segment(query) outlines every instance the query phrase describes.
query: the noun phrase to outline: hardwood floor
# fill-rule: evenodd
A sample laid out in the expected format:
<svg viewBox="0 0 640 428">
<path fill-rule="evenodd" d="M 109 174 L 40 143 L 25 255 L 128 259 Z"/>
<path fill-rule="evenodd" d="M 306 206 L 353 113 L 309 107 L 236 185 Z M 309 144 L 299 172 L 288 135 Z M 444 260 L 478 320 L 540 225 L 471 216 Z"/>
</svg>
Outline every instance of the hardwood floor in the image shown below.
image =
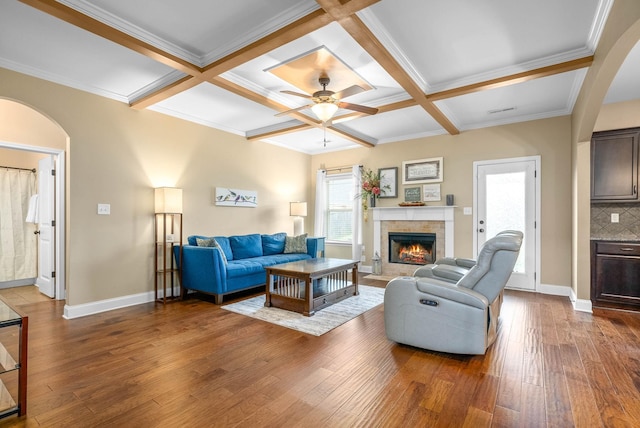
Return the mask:
<svg viewBox="0 0 640 428">
<path fill-rule="evenodd" d="M 17 307 L 30 316 L 28 416 L 1 420 L 0 426 L 93 427 L 223 427 L 236 426 L 259 427 L 372 427 L 542 426 L 557 427 L 640 427 L 640 314 L 598 310 L 594 315 L 574 312 L 568 299 L 507 290 L 497 340 L 485 356 L 458 356 L 425 351 L 392 343 L 385 338 L 382 305 L 322 336 L 315 337 L 226 311 L 206 300 L 192 299 L 163 306 L 152 303 L 72 320 L 61 318 L 64 302 L 46 301 L 27 302 L 29 293 L 1 290 L 0 295 L 13 294 Z M 364 280 L 364 284 L 384 286 L 385 282 Z"/>
</svg>

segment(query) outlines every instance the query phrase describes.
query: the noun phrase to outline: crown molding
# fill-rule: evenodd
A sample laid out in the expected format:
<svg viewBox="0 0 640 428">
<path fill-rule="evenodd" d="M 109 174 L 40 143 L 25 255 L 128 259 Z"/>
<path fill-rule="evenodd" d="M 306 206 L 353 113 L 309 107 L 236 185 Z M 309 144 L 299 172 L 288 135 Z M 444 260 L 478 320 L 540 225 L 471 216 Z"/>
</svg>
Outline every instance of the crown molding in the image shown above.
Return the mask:
<svg viewBox="0 0 640 428">
<path fill-rule="evenodd" d="M 78 90 L 114 100 L 128 104 L 129 100 L 127 96 L 82 83 L 74 79 L 70 79 L 66 77 L 53 73 L 47 72 L 37 68 L 31 67 L 12 61 L 0 58 L 0 68 L 4 68 L 36 78 L 73 88 Z"/>
<path fill-rule="evenodd" d="M 156 47 L 170 54 L 196 65 L 202 66 L 202 57 L 175 44 L 158 37 L 151 33 L 96 6 L 85 0 L 58 0 L 59 2 L 81 13 L 144 42 Z"/>
<path fill-rule="evenodd" d="M 375 15 L 369 8 L 358 12 L 357 15 L 362 21 L 376 37 L 381 44 L 385 47 L 405 71 L 424 92 L 431 92 L 432 90 L 428 84 L 413 64 L 398 45 Z"/>
<path fill-rule="evenodd" d="M 245 137 L 245 132 L 237 129 L 225 126 L 215 122 L 202 119 L 202 118 L 180 112 L 176 111 L 172 109 L 155 104 L 155 105 L 148 107 L 147 110 L 151 110 L 170 116 L 191 122 L 203 125 L 204 126 L 224 131 L 233 134 Z"/>
</svg>

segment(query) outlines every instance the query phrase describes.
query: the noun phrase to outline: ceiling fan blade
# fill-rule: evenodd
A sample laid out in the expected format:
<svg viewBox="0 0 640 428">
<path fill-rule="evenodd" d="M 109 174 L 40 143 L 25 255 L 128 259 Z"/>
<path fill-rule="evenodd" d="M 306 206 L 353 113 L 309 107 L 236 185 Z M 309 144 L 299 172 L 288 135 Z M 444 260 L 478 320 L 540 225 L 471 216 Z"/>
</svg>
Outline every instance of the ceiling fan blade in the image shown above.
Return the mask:
<svg viewBox="0 0 640 428">
<path fill-rule="evenodd" d="M 285 90 L 283 91 L 279 91 L 282 93 L 305 98 L 309 99 L 313 98 L 310 95 L 298 93 L 296 92 Z"/>
<path fill-rule="evenodd" d="M 361 92 L 366 91 L 363 88 L 357 85 L 353 85 L 353 86 L 347 88 L 341 91 L 334 94 L 333 97 L 338 100 L 357 94 Z"/>
<path fill-rule="evenodd" d="M 310 105 L 306 105 L 296 108 L 281 112 L 275 115 L 277 117 L 289 114 L 290 113 L 302 110 L 309 108 L 313 106 L 313 104 L 308 104 Z"/>
<path fill-rule="evenodd" d="M 349 103 L 343 102 L 339 102 L 338 107 L 343 109 L 347 109 L 360 112 L 363 113 L 372 115 L 377 113 L 379 109 L 356 104 Z"/>
</svg>

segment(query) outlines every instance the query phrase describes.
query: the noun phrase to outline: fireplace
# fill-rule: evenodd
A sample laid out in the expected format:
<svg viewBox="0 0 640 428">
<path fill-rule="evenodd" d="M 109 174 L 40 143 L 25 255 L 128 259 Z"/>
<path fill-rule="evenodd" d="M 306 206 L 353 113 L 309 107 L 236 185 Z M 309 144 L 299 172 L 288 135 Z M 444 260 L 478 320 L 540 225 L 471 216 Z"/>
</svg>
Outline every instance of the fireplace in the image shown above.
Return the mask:
<svg viewBox="0 0 640 428">
<path fill-rule="evenodd" d="M 435 262 L 436 248 L 436 233 L 396 232 L 389 232 L 388 235 L 388 254 L 389 262 L 393 263 L 417 265 L 423 265 Z"/>
</svg>

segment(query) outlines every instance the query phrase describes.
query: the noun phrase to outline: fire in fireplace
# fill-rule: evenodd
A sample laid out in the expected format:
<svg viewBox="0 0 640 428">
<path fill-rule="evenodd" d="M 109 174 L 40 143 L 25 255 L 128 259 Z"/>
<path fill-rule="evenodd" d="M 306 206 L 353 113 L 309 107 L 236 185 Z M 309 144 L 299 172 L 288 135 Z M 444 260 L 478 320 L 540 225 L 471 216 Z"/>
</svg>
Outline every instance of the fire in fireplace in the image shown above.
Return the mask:
<svg viewBox="0 0 640 428">
<path fill-rule="evenodd" d="M 401 233 L 389 232 L 389 262 L 393 263 L 423 265 L 434 262 L 436 251 L 436 237 L 435 233 L 415 233 L 403 232 Z"/>
</svg>

